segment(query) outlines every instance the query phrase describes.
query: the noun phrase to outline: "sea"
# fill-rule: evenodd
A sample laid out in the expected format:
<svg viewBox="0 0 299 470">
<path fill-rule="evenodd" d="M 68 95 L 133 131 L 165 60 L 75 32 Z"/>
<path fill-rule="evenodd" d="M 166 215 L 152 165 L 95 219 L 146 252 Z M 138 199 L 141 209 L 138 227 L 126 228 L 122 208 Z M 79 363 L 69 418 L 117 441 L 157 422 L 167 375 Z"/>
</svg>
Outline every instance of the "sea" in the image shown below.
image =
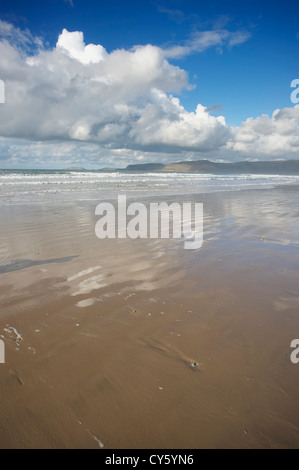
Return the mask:
<svg viewBox="0 0 299 470">
<path fill-rule="evenodd" d="M 88 171 L 58 170 L 0 170 L 0 206 L 27 204 L 54 201 L 59 202 L 92 200 L 96 201 L 114 199 L 118 195 L 123 194 L 136 199 L 140 197 L 204 193 L 223 191 L 235 191 L 247 189 L 263 189 L 272 188 L 278 185 L 290 185 L 299 184 L 299 175 L 227 174 L 206 174 L 181 172 L 143 172 L 121 171 L 98 171 L 92 170 Z"/>
</svg>

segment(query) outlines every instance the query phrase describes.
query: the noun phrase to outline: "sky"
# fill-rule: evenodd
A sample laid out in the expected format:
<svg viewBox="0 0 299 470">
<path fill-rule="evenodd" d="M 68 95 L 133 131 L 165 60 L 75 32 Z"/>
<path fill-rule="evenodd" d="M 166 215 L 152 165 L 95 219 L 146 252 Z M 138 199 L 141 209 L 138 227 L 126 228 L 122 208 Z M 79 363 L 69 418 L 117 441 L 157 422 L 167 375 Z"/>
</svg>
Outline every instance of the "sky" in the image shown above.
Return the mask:
<svg viewBox="0 0 299 470">
<path fill-rule="evenodd" d="M 0 168 L 62 168 L 80 166 L 89 169 L 108 167 L 122 168 L 131 163 L 163 162 L 206 159 L 214 161 L 226 161 L 299 159 L 299 70 L 298 63 L 299 41 L 299 3 L 292 0 L 210 1 L 193 0 L 109 1 L 82 0 L 0 1 L 0 97 Z"/>
</svg>

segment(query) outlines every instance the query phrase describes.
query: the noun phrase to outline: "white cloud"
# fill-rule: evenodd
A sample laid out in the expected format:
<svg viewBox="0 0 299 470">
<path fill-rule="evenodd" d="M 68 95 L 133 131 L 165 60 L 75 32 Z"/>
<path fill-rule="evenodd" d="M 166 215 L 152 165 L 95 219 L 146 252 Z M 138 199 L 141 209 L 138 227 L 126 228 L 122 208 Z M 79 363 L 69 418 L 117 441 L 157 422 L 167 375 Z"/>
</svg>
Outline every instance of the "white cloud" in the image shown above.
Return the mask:
<svg viewBox="0 0 299 470">
<path fill-rule="evenodd" d="M 56 47 L 62 49 L 69 57 L 77 60 L 83 64 L 97 63 L 100 62 L 106 58 L 107 54 L 106 50 L 100 45 L 88 44 L 90 45 L 85 46 L 83 38 L 83 33 L 78 31 L 76 32 L 69 32 L 64 28 L 58 39 Z"/>
<path fill-rule="evenodd" d="M 255 119 L 249 118 L 238 127 L 232 130 L 232 137 L 227 144 L 226 149 L 241 153 L 245 156 L 272 157 L 280 157 L 299 158 L 299 131 L 298 127 L 299 117 L 299 104 L 291 108 L 277 109 L 273 112 L 272 116 L 263 115 Z"/>
<path fill-rule="evenodd" d="M 169 97 L 165 94 L 159 91 L 155 90 L 155 98 L 145 108 L 142 114 L 131 130 L 130 135 L 134 137 L 134 141 L 144 146 L 169 147 L 173 150 L 175 147 L 185 150 L 209 151 L 220 147 L 226 143 L 230 135 L 230 131 L 223 116 L 215 117 L 206 112 L 206 108 L 201 105 L 197 106 L 195 113 L 186 111 L 181 105 L 177 98 Z"/>
<path fill-rule="evenodd" d="M 164 57 L 163 50 L 151 45 L 139 46 L 131 50 L 116 50 L 108 54 L 101 45 L 85 45 L 82 32 L 69 32 L 64 29 L 53 50 L 41 50 L 36 54 L 23 57 L 17 49 L 4 41 L 0 42 L 0 72 L 6 86 L 6 96 L 5 111 L 0 116 L 0 130 L 2 136 L 25 138 L 36 140 L 66 139 L 99 142 L 116 148 L 125 145 L 134 147 L 138 142 L 133 140 L 130 131 L 140 119 L 150 103 L 155 107 L 158 113 L 166 114 L 163 109 L 165 100 L 171 102 L 171 98 L 165 93 L 178 92 L 188 85 L 188 79 L 185 71 L 169 63 Z M 163 103 L 158 100 L 154 90 L 160 90 L 164 97 Z M 175 118 L 179 118 L 180 108 L 177 108 Z"/>
<path fill-rule="evenodd" d="M 1 106 L 0 121 L 0 158 L 25 159 L 32 155 L 44 162 L 50 160 L 60 162 L 60 158 L 89 161 L 95 166 L 101 166 L 100 161 L 113 162 L 124 159 L 115 166 L 122 166 L 135 160 L 142 161 L 158 160 L 165 161 L 176 158 L 226 158 L 231 160 L 243 158 L 299 157 L 298 106 L 275 111 L 271 117 L 264 115 L 256 119 L 249 118 L 236 129 L 227 125 L 223 116 L 212 116 L 208 109 L 198 104 L 194 112 L 188 112 L 174 95 L 189 87 L 187 73 L 181 68 L 170 63 L 167 58 L 203 50 L 209 47 L 231 47 L 247 39 L 246 33 L 217 30 L 196 33 L 188 43 L 181 47 L 166 50 L 152 45 L 137 46 L 130 50 L 118 49 L 108 53 L 102 45 L 85 44 L 82 31 L 70 32 L 64 29 L 58 38 L 56 46 L 52 49 L 44 49 L 40 39 L 33 37 L 29 31 L 23 31 L 2 21 L 0 25 L 0 76 L 5 82 L 6 102 Z M 28 44 L 34 45 L 36 51 L 28 50 Z"/>
</svg>

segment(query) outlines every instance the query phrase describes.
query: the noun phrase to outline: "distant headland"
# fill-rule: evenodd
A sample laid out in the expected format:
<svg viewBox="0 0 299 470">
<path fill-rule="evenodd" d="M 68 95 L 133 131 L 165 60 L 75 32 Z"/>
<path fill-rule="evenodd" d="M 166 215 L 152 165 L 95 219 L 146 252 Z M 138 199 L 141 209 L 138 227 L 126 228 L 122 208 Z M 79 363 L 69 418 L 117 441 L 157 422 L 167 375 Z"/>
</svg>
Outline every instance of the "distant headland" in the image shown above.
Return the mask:
<svg viewBox="0 0 299 470">
<path fill-rule="evenodd" d="M 245 161 L 233 163 L 224 163 L 212 162 L 208 160 L 199 160 L 197 161 L 184 161 L 173 163 L 168 163 L 164 164 L 160 163 L 131 164 L 126 167 L 124 171 L 137 171 L 146 172 L 150 171 L 161 172 L 186 172 L 209 173 L 217 173 L 221 174 L 225 173 L 250 174 L 291 174 L 289 175 L 299 174 L 299 160 L 273 161 L 261 161 L 253 162 Z"/>
</svg>

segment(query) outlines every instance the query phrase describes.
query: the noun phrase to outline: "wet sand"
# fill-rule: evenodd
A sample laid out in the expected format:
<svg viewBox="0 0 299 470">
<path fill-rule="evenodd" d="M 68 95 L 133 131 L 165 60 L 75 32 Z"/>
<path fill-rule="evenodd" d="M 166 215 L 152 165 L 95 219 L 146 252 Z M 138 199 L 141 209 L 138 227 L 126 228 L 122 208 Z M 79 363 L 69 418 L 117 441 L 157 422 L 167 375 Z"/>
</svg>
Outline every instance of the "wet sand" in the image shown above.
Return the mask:
<svg viewBox="0 0 299 470">
<path fill-rule="evenodd" d="M 194 202 L 204 202 L 204 242 L 201 250 L 185 250 L 183 240 L 132 240 L 128 239 L 100 240 L 95 237 L 95 201 L 89 201 L 1 207 L 0 278 L 0 337 L 5 343 L 6 362 L 0 366 L 0 448 L 96 448 L 101 449 L 162 448 L 290 448 L 299 446 L 299 365 L 290 361 L 290 342 L 299 336 L 299 208 L 299 189 L 294 186 L 269 190 L 250 190 L 193 196 Z M 168 202 L 183 199 L 174 197 Z"/>
</svg>

